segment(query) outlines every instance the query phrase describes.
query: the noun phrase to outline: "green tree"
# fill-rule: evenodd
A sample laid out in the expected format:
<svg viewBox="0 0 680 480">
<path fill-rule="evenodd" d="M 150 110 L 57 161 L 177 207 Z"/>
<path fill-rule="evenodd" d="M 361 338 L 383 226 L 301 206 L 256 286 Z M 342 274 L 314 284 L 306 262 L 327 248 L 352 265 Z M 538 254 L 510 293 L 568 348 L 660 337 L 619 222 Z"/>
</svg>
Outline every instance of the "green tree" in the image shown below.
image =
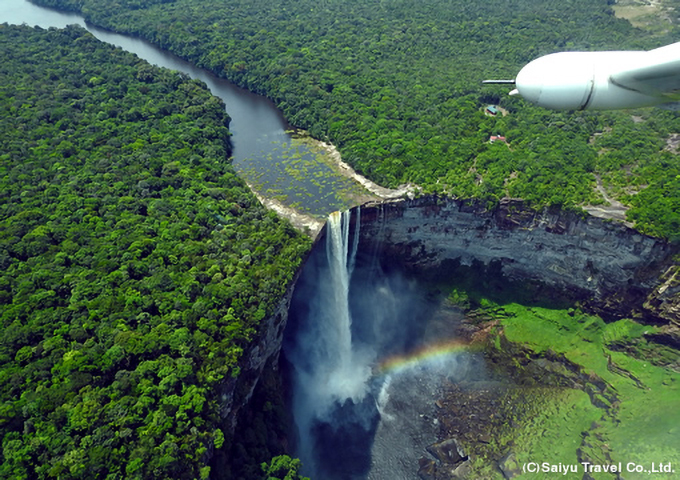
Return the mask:
<svg viewBox="0 0 680 480">
<path fill-rule="evenodd" d="M 272 458 L 269 464 L 265 463 L 261 465 L 264 474 L 262 478 L 264 480 L 309 480 L 309 477 L 304 477 L 298 472 L 301 468 L 301 463 L 299 459 L 292 459 L 286 455 L 283 455 Z"/>
</svg>

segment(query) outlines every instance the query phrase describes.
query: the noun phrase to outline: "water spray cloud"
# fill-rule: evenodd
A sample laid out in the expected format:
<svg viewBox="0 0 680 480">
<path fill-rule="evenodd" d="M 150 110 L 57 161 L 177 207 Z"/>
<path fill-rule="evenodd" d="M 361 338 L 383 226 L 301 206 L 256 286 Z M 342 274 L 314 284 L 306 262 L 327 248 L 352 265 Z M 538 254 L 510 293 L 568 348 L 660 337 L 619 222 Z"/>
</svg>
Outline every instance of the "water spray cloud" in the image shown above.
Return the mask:
<svg viewBox="0 0 680 480">
<path fill-rule="evenodd" d="M 466 345 L 458 341 L 442 341 L 450 331 L 442 323 L 430 322 L 437 307 L 427 289 L 388 262 L 383 264 L 377 254 L 379 247 L 359 251 L 360 211 L 353 216 L 348 212 L 332 214 L 327 223 L 324 249 L 317 249 L 312 253 L 296 286 L 284 343 L 284 354 L 292 368 L 292 411 L 298 435 L 295 454 L 302 459 L 306 476 L 328 480 L 352 478 L 403 478 L 399 476 L 368 476 L 368 471 L 395 471 L 405 464 L 388 460 L 393 453 L 417 463 L 417 449 L 408 443 L 424 437 L 397 434 L 414 423 L 401 417 L 405 410 L 422 408 L 435 394 L 441 379 L 454 379 L 456 372 L 465 369 L 459 358 Z M 420 428 L 432 428 L 416 420 Z M 388 462 L 378 467 L 376 462 Z"/>
</svg>

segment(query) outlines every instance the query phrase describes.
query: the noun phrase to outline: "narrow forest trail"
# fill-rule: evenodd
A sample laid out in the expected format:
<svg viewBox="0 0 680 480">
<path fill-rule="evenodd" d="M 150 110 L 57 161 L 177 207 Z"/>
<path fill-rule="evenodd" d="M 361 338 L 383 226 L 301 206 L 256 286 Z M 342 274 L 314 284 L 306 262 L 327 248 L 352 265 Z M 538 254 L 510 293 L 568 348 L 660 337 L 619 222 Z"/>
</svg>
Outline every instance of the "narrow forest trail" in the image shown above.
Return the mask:
<svg viewBox="0 0 680 480">
<path fill-rule="evenodd" d="M 626 226 L 633 227 L 632 223 L 626 221 L 626 213 L 629 207 L 627 207 L 617 200 L 609 196 L 603 185 L 601 177 L 597 174 L 595 174 L 596 182 L 596 189 L 602 196 L 609 205 L 599 205 L 595 206 L 589 205 L 583 207 L 590 215 L 599 218 L 615 220 L 623 222 Z"/>
</svg>

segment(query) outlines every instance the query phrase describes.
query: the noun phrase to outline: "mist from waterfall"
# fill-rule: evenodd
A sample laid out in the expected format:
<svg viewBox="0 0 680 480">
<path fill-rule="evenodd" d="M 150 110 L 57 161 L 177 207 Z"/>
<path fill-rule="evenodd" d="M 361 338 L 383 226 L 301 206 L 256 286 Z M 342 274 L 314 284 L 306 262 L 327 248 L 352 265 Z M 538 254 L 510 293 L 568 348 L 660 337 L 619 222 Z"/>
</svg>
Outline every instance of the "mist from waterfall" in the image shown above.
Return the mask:
<svg viewBox="0 0 680 480">
<path fill-rule="evenodd" d="M 379 257 L 380 246 L 364 239 L 360 242 L 360 210 L 355 208 L 353 216 L 349 211 L 332 214 L 327 223 L 324 241 L 312 252 L 296 285 L 284 340 L 283 354 L 289 373 L 291 392 L 291 409 L 296 429 L 294 454 L 303 461 L 304 474 L 315 480 L 397 480 L 413 478 L 424 448 L 435 440 L 436 425 L 431 411 L 443 380 L 454 381 L 454 377 L 465 370 L 457 354 L 417 363 L 400 370 L 388 371 L 389 360 L 421 351 L 423 347 L 451 339 L 454 331 L 450 321 L 459 321 L 458 313 L 440 312 L 441 296 L 434 295 L 417 280 L 410 278 L 392 262 Z"/>
<path fill-rule="evenodd" d="M 348 401 L 358 405 L 367 396 L 367 383 L 371 374 L 371 364 L 376 357 L 366 350 L 358 350 L 352 344 L 352 319 L 349 303 L 350 280 L 355 266 L 359 234 L 360 214 L 357 208 L 354 234 L 350 243 L 351 211 L 335 212 L 328 218 L 326 236 L 326 257 L 316 266 L 320 271 L 314 283 L 315 292 L 310 297 L 306 319 L 310 319 L 298 333 L 296 345 L 287 352 L 289 358 L 294 365 L 294 381 L 296 385 L 293 401 L 293 411 L 299 434 L 298 445 L 299 455 L 308 471 L 315 471 L 314 441 L 311 435 L 315 422 L 332 423 L 332 413 Z"/>
<path fill-rule="evenodd" d="M 354 270 L 359 236 L 360 210 L 357 209 L 356 227 L 351 248 L 349 240 L 350 222 L 350 211 L 335 212 L 329 216 L 326 246 L 326 254 L 329 265 L 329 288 L 321 291 L 326 295 L 321 300 L 323 311 L 314 317 L 323 320 L 316 325 L 318 329 L 315 337 L 322 350 L 314 350 L 319 357 L 312 374 L 316 376 L 316 386 L 322 387 L 318 392 L 323 398 L 319 398 L 317 416 L 323 418 L 326 409 L 335 402 L 344 402 L 347 398 L 355 402 L 362 400 L 366 392 L 366 383 L 371 374 L 370 363 L 374 360 L 364 353 L 354 351 L 352 339 L 352 318 L 349 305 L 349 297 L 350 279 Z"/>
</svg>

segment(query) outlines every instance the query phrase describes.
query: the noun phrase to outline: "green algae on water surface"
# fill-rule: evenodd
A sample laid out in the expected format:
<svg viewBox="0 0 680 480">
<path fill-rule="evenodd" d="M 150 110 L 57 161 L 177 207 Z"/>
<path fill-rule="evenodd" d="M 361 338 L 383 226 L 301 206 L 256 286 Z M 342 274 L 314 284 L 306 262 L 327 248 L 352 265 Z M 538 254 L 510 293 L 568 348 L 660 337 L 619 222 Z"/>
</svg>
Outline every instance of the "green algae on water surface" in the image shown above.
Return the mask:
<svg viewBox="0 0 680 480">
<path fill-rule="evenodd" d="M 306 213 L 322 218 L 334 211 L 346 209 L 354 205 L 362 203 L 373 196 L 354 180 L 343 175 L 339 168 L 319 142 L 303 135 L 299 135 L 285 141 L 274 141 L 275 146 L 269 148 L 269 153 L 248 159 L 235 166 L 240 175 L 244 177 L 255 190 L 269 197 L 275 197 L 285 204 Z"/>
</svg>

